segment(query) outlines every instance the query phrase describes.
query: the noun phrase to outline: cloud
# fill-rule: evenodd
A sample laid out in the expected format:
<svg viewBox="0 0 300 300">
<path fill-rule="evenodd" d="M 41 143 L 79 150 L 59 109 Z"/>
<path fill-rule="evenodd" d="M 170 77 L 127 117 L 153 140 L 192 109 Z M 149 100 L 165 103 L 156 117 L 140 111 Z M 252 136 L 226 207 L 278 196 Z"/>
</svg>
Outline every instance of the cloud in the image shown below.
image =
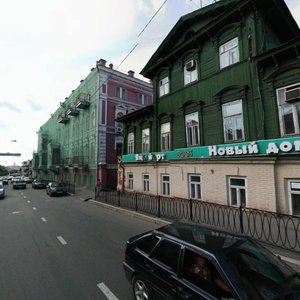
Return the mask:
<svg viewBox="0 0 300 300">
<path fill-rule="evenodd" d="M 20 112 L 21 110 L 17 107 L 16 106 L 11 104 L 12 103 L 6 102 L 0 102 L 0 108 L 3 107 L 1 108 L 6 108 L 12 111 L 16 112 Z"/>
<path fill-rule="evenodd" d="M 27 100 L 27 102 L 29 105 L 32 111 L 37 111 L 35 112 L 40 111 L 43 109 L 42 105 L 37 103 L 32 100 Z"/>
</svg>

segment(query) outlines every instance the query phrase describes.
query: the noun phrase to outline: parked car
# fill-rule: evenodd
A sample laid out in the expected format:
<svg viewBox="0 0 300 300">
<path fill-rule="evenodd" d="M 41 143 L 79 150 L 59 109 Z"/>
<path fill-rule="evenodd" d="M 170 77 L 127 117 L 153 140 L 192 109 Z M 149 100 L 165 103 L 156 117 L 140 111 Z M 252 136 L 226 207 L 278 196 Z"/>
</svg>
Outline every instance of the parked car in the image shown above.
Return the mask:
<svg viewBox="0 0 300 300">
<path fill-rule="evenodd" d="M 17 179 L 19 180 L 14 180 L 13 183 L 13 189 L 26 189 L 26 184 L 25 180 L 21 179 Z"/>
<path fill-rule="evenodd" d="M 127 241 L 123 265 L 126 277 L 132 285 L 135 300 L 152 299 L 237 299 L 300 299 L 300 275 L 281 260 L 259 244 L 248 237 L 230 234 L 226 232 L 212 229 L 198 225 L 179 223 L 174 223 L 155 230 L 141 234 L 131 238 Z"/>
<path fill-rule="evenodd" d="M 12 185 L 15 181 L 20 180 L 23 178 L 21 176 L 16 176 L 12 178 L 11 181 Z"/>
<path fill-rule="evenodd" d="M 0 197 L 2 200 L 5 196 L 5 188 L 2 181 L 0 181 Z"/>
<path fill-rule="evenodd" d="M 24 177 L 25 182 L 28 183 L 32 183 L 33 181 L 34 180 L 30 177 Z"/>
<path fill-rule="evenodd" d="M 3 176 L 5 177 L 2 177 L 2 181 L 4 185 L 8 185 L 9 179 L 7 176 Z"/>
<path fill-rule="evenodd" d="M 65 186 L 63 184 L 53 181 L 55 182 L 49 182 L 46 187 L 46 192 L 50 197 L 56 195 L 65 195 L 67 194 L 67 190 Z"/>
<path fill-rule="evenodd" d="M 47 184 L 47 181 L 40 179 L 34 179 L 32 183 L 32 188 L 35 189 L 42 189 L 46 188 Z"/>
</svg>

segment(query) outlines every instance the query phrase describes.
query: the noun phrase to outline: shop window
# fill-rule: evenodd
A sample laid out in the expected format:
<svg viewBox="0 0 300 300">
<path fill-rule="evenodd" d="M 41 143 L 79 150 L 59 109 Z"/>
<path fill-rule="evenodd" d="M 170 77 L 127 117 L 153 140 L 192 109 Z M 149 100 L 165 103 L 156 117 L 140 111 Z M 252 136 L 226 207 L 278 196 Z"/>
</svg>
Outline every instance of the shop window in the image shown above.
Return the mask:
<svg viewBox="0 0 300 300">
<path fill-rule="evenodd" d="M 237 100 L 239 101 L 234 101 L 229 103 L 223 104 L 222 108 L 223 116 L 224 136 L 225 142 L 229 142 L 243 140 L 244 138 L 243 114 L 242 107 L 242 100 Z"/>
<path fill-rule="evenodd" d="M 143 177 L 143 191 L 145 192 L 149 192 L 149 186 L 150 178 L 149 174 L 144 174 Z"/>
<path fill-rule="evenodd" d="M 195 175 L 193 174 L 189 175 L 189 195 L 190 199 L 194 199 L 199 200 L 201 199 L 201 176 L 199 175 Z"/>
<path fill-rule="evenodd" d="M 246 207 L 247 202 L 246 195 L 246 181 L 244 178 L 234 177 L 230 177 L 228 178 L 228 182 L 229 188 L 228 186 L 229 194 L 229 204 L 232 206 L 241 207 L 239 206 Z"/>
<path fill-rule="evenodd" d="M 300 82 L 299 84 L 288 86 L 283 88 L 277 89 L 277 100 L 278 104 L 279 118 L 281 129 L 281 134 L 282 136 L 298 134 L 300 133 Z"/>
<path fill-rule="evenodd" d="M 296 181 L 289 181 L 289 195 L 290 207 L 291 215 L 293 215 L 300 216 L 300 180 Z"/>
<path fill-rule="evenodd" d="M 228 66 L 236 63 L 239 62 L 239 52 L 238 43 L 238 39 L 237 37 L 227 42 L 219 47 L 220 67 L 220 69 L 222 69 Z"/>
</svg>

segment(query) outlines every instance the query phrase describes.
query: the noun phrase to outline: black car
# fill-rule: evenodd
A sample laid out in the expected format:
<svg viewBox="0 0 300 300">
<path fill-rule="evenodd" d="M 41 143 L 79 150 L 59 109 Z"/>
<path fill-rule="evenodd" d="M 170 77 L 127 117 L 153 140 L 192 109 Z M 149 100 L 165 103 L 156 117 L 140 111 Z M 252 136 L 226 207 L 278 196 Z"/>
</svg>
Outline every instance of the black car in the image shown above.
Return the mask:
<svg viewBox="0 0 300 300">
<path fill-rule="evenodd" d="M 179 223 L 175 223 L 160 228 L 131 238 L 127 241 L 125 257 L 123 265 L 127 279 L 132 284 L 135 300 L 152 299 L 187 299 L 191 300 L 206 299 L 265 299 L 300 299 L 300 274 L 296 272 L 277 257 L 248 237 L 230 234 L 226 232 L 212 229 L 198 225 Z"/>
<path fill-rule="evenodd" d="M 46 188 L 47 184 L 47 181 L 40 179 L 37 179 L 33 180 L 32 184 L 32 188 L 35 189 L 42 189 Z"/>
<path fill-rule="evenodd" d="M 17 179 L 13 181 L 13 189 L 26 189 L 26 184 L 25 180 L 21 179 Z"/>
<path fill-rule="evenodd" d="M 50 182 L 46 187 L 46 192 L 50 197 L 56 195 L 65 195 L 67 194 L 67 190 L 65 186 L 63 184 L 53 181 L 55 182 Z"/>
</svg>

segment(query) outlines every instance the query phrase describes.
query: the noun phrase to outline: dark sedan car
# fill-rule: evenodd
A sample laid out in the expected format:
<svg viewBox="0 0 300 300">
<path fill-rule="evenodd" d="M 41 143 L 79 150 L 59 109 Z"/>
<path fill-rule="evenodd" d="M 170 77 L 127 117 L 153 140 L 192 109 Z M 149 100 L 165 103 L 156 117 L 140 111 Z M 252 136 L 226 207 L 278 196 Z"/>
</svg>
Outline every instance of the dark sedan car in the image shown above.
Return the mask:
<svg viewBox="0 0 300 300">
<path fill-rule="evenodd" d="M 251 239 L 244 236 L 234 235 L 225 232 L 191 224 L 176 223 L 130 238 L 127 242 L 125 258 L 123 265 L 127 279 L 132 285 L 135 299 L 139 300 L 148 299 L 187 299 L 191 300 L 202 299 L 265 299 L 300 299 L 300 275 L 263 247 Z"/>
<path fill-rule="evenodd" d="M 13 189 L 26 189 L 26 184 L 25 180 L 21 179 L 16 179 L 13 183 Z"/>
<path fill-rule="evenodd" d="M 33 180 L 32 184 L 32 188 L 35 189 L 42 189 L 46 188 L 47 184 L 47 181 L 40 179 L 37 179 Z"/>
<path fill-rule="evenodd" d="M 67 190 L 65 186 L 58 182 L 50 182 L 46 187 L 46 192 L 50 197 L 56 195 L 65 195 L 67 194 Z"/>
</svg>

